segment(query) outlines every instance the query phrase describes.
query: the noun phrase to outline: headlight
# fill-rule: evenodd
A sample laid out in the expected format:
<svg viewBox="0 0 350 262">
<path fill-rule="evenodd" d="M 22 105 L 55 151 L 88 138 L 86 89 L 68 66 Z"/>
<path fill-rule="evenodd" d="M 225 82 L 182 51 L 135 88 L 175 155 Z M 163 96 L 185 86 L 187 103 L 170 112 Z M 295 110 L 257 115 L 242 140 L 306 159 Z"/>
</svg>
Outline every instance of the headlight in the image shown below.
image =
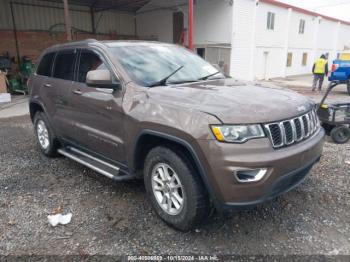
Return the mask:
<svg viewBox="0 0 350 262">
<path fill-rule="evenodd" d="M 242 143 L 248 140 L 255 138 L 260 138 L 265 137 L 265 134 L 261 126 L 262 125 L 222 125 L 216 126 L 212 125 L 211 129 L 214 135 L 218 141 L 225 142 Z"/>
</svg>

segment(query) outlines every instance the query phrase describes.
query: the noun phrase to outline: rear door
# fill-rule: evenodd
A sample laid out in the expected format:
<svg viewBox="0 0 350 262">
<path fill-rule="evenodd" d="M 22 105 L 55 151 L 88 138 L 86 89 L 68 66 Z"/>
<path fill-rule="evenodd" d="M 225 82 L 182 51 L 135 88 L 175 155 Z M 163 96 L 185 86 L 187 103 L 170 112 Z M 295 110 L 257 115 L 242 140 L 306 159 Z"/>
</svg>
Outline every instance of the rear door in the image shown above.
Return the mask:
<svg viewBox="0 0 350 262">
<path fill-rule="evenodd" d="M 86 75 L 90 70 L 107 69 L 114 75 L 113 71 L 103 55 L 96 50 L 90 49 L 81 49 L 77 70 L 77 80 L 72 86 L 72 94 L 70 104 L 72 111 L 69 113 L 75 123 L 75 140 L 78 144 L 95 153 L 103 156 L 108 159 L 123 163 L 125 159 L 124 156 L 123 140 L 124 136 L 123 129 L 123 117 L 122 102 L 123 92 L 121 88 L 117 90 L 101 88 L 90 87 L 86 85 Z"/>
<path fill-rule="evenodd" d="M 72 138 L 72 128 L 74 127 L 74 123 L 69 115 L 69 111 L 70 111 L 68 102 L 71 94 L 71 90 L 73 82 L 75 76 L 75 72 L 78 50 L 76 49 L 68 49 L 66 50 L 62 50 L 57 53 L 54 62 L 53 73 L 48 86 L 45 88 L 51 90 L 52 98 L 51 98 L 55 107 L 53 117 L 54 124 L 58 133 L 63 137 L 68 138 Z"/>
</svg>

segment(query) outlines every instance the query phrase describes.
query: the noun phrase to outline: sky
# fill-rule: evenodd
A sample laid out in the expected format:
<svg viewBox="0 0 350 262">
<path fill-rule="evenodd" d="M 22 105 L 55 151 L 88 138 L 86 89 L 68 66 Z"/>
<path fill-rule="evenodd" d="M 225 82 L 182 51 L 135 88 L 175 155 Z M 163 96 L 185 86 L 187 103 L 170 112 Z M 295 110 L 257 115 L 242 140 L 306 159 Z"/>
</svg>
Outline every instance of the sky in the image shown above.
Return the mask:
<svg viewBox="0 0 350 262">
<path fill-rule="evenodd" d="M 350 22 L 350 0 L 276 0 L 282 2 L 303 8 L 320 13 L 321 14 L 333 17 Z"/>
</svg>

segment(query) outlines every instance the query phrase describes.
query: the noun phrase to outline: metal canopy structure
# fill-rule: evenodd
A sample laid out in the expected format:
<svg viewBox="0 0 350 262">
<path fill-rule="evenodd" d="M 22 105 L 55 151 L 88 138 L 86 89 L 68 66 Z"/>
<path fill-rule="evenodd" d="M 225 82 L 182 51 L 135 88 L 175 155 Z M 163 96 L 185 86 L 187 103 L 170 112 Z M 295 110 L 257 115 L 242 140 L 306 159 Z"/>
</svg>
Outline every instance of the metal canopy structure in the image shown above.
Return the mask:
<svg viewBox="0 0 350 262">
<path fill-rule="evenodd" d="M 85 6 L 90 8 L 91 21 L 92 25 L 92 33 L 96 33 L 95 22 L 95 12 L 101 12 L 109 10 L 115 10 L 135 13 L 141 8 L 151 1 L 149 0 L 44 0 L 47 2 L 60 3 L 64 2 L 65 21 L 67 36 L 67 41 L 72 41 L 71 30 L 71 20 L 69 12 L 69 5 L 76 5 Z"/>
<path fill-rule="evenodd" d="M 95 18 L 94 16 L 95 12 L 98 12 L 110 10 L 114 10 L 130 12 L 136 13 L 140 9 L 150 2 L 152 0 L 44 0 L 47 2 L 64 3 L 65 18 L 65 22 L 67 35 L 67 40 L 70 41 L 72 40 L 71 31 L 71 19 L 69 13 L 69 5 L 75 5 L 86 6 L 90 8 L 92 27 L 93 34 L 95 31 Z M 188 13 L 189 17 L 188 26 L 188 48 L 193 50 L 194 21 L 194 0 L 188 0 Z"/>
<path fill-rule="evenodd" d="M 96 12 L 109 10 L 113 10 L 114 9 L 120 11 L 131 12 L 135 12 L 137 11 L 149 2 L 151 1 L 149 0 L 69 0 L 69 5 L 75 5 L 86 6 L 92 8 Z M 46 0 L 44 1 L 49 2 L 62 3 L 62 0 Z"/>
</svg>

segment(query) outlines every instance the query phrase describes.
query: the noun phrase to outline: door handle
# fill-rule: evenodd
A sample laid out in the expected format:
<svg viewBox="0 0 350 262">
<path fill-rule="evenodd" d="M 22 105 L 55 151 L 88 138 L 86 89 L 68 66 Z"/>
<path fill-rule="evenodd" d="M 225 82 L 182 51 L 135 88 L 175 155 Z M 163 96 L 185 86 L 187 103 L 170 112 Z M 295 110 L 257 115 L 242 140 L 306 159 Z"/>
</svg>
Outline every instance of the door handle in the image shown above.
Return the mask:
<svg viewBox="0 0 350 262">
<path fill-rule="evenodd" d="M 48 83 L 46 83 L 45 82 L 44 87 L 48 88 L 52 87 L 52 85 Z"/>
<path fill-rule="evenodd" d="M 79 90 L 78 90 L 71 91 L 75 94 L 78 95 L 82 95 L 83 93 L 83 92 Z"/>
</svg>

